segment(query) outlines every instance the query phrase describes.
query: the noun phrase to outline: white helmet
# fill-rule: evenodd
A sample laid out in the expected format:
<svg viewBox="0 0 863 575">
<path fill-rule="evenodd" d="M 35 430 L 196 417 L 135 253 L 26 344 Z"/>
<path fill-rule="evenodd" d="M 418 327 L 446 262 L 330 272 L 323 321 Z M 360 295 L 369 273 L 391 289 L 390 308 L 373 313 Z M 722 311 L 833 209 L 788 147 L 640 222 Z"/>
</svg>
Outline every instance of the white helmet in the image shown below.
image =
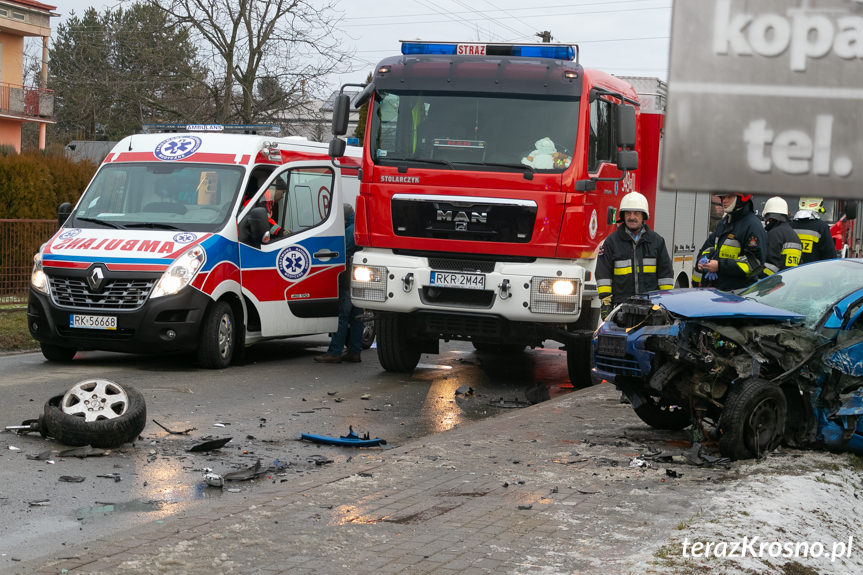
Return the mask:
<svg viewBox="0 0 863 575">
<path fill-rule="evenodd" d="M 644 213 L 644 218 L 646 221 L 649 217 L 649 209 L 647 199 L 645 196 L 638 192 L 633 191 L 623 196 L 620 203 L 619 212 L 630 211 L 640 211 Z"/>
<path fill-rule="evenodd" d="M 782 221 L 788 221 L 788 207 L 786 201 L 780 197 L 776 196 L 768 199 L 764 207 L 763 218 L 765 219 L 770 218 Z"/>
</svg>

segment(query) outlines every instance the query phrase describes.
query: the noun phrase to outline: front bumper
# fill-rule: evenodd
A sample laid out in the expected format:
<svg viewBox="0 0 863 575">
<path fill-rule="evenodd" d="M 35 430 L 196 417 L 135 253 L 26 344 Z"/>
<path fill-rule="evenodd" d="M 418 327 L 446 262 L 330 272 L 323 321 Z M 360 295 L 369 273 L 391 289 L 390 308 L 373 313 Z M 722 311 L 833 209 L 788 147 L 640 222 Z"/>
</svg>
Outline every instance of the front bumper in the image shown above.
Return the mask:
<svg viewBox="0 0 863 575">
<path fill-rule="evenodd" d="M 134 353 L 155 353 L 195 350 L 198 345 L 202 320 L 208 306 L 213 301 L 208 296 L 188 286 L 176 294 L 148 300 L 139 309 L 118 311 L 63 308 L 54 305 L 49 296 L 35 290 L 30 290 L 27 316 L 29 329 L 32 336 L 41 343 L 83 350 L 98 350 Z M 106 316 L 117 316 L 117 330 L 86 329 L 69 327 L 71 314 Z"/>
<path fill-rule="evenodd" d="M 462 314 L 505 318 L 508 322 L 540 323 L 565 325 L 577 322 L 585 306 L 598 307 L 596 285 L 585 282 L 590 276 L 588 260 L 537 259 L 530 262 L 493 261 L 485 259 L 470 259 L 469 255 L 445 254 L 435 257 L 395 254 L 391 250 L 366 249 L 354 255 L 353 266 L 373 267 L 381 272 L 379 280 L 374 282 L 358 282 L 352 275 L 351 296 L 357 306 L 380 311 L 408 314 L 419 312 Z M 482 275 L 484 282 L 483 289 L 432 286 L 431 275 L 436 271 Z M 559 296 L 543 292 L 543 285 L 561 279 L 570 279 L 575 286 L 574 294 L 566 296 Z"/>
</svg>

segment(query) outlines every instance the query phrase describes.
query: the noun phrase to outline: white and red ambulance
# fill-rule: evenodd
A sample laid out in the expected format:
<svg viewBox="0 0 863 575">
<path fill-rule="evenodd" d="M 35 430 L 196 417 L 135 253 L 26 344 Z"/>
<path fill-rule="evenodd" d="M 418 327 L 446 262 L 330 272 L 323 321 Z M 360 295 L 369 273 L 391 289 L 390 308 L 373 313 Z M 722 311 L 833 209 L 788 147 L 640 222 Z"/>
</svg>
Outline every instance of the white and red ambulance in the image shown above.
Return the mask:
<svg viewBox="0 0 863 575">
<path fill-rule="evenodd" d="M 71 205 L 60 206 L 61 227 L 35 257 L 28 311 L 30 331 L 49 361 L 71 361 L 78 350 L 103 350 L 139 353 L 195 351 L 201 367 L 224 368 L 237 358 L 245 346 L 261 340 L 335 331 L 337 323 L 338 276 L 345 270 L 344 201 L 356 196 L 360 148 L 353 148 L 335 164 L 327 155 L 327 145 L 302 139 L 231 133 L 219 126 L 202 126 L 171 132 L 137 134 L 121 140 L 103 162 L 73 210 Z"/>
</svg>

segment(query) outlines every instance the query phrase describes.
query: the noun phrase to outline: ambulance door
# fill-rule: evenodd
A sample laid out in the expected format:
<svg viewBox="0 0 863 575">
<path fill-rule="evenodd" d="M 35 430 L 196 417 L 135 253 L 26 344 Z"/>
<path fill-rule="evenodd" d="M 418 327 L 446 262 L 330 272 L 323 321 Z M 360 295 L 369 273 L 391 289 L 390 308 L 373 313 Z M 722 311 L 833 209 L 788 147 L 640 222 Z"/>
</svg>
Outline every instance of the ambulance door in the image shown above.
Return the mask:
<svg viewBox="0 0 863 575">
<path fill-rule="evenodd" d="M 241 281 L 244 294 L 256 309 L 248 311 L 247 330 L 253 338 L 259 325 L 261 338 L 332 332 L 337 328 L 339 276 L 345 269 L 344 213 L 342 207 L 342 194 L 336 168 L 328 161 L 289 163 L 277 168 L 242 210 L 239 217 Z"/>
</svg>

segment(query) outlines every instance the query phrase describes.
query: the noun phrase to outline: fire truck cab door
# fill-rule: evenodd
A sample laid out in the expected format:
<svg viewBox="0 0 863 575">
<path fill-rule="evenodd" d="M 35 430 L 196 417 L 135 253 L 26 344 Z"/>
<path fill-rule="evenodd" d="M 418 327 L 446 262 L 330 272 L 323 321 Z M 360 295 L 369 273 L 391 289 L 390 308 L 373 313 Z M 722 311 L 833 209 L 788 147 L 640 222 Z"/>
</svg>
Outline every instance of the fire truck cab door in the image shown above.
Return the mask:
<svg viewBox="0 0 863 575">
<path fill-rule="evenodd" d="M 257 318 L 252 315 L 253 310 L 249 310 L 247 324 L 250 334 L 255 333 L 256 319 L 260 322 L 260 337 L 274 337 L 320 333 L 335 331 L 337 326 L 339 274 L 345 270 L 345 228 L 339 177 L 333 164 L 328 161 L 305 161 L 285 164 L 274 171 L 254 196 L 240 211 L 238 222 L 242 290 L 248 303 L 254 306 Z"/>
</svg>

